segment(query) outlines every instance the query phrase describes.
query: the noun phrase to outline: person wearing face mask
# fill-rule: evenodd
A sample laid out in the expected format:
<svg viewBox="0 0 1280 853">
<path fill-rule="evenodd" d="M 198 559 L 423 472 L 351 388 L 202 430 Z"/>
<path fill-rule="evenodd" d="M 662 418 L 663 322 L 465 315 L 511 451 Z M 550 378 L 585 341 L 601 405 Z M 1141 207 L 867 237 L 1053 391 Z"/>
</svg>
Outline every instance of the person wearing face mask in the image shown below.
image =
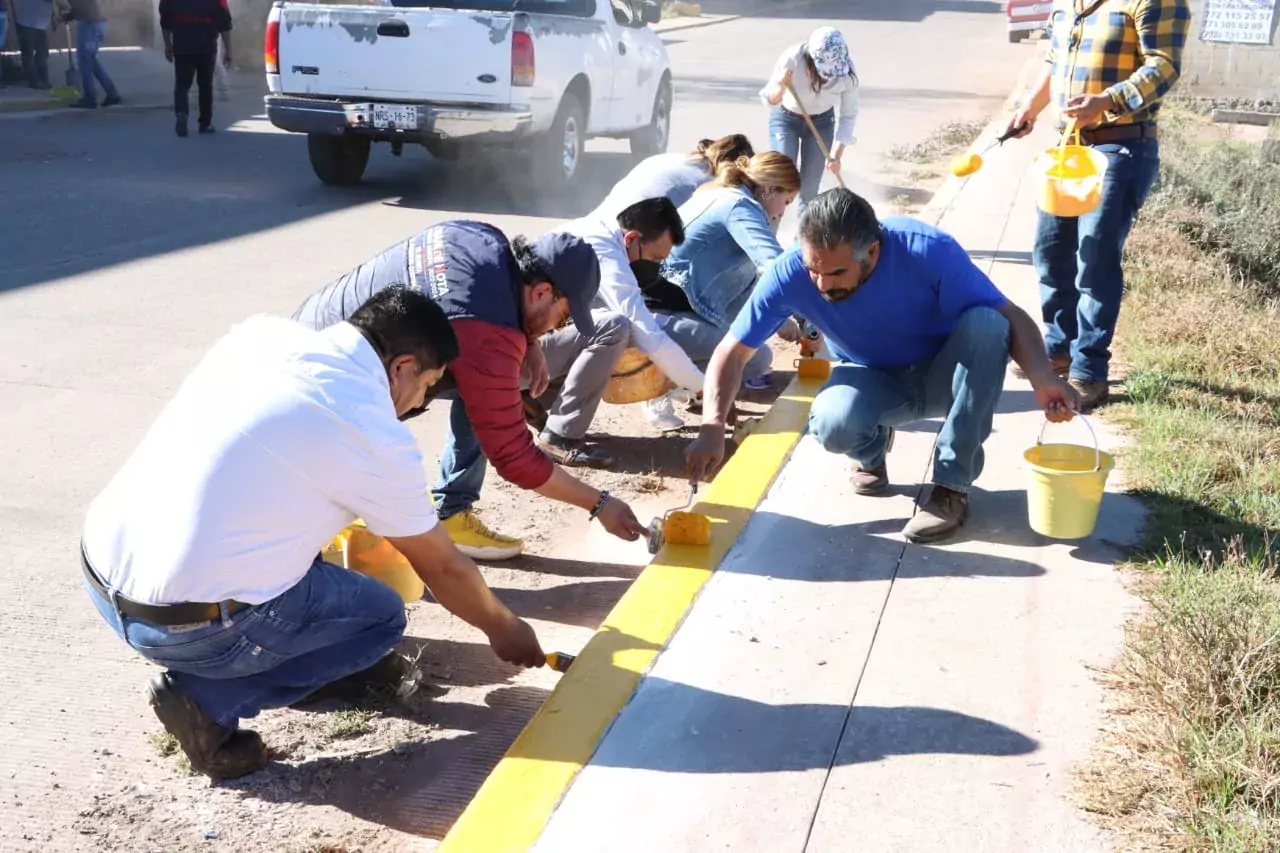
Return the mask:
<svg viewBox="0 0 1280 853">
<path fill-rule="evenodd" d="M 945 418 L 934 448 L 932 494 L 902 531 L 910 542 L 933 542 L 950 536 L 966 521 L 969 489 L 983 469 L 982 445 L 989 436 L 1009 357 L 1024 369 L 1048 420 L 1069 421 L 1078 405 L 1078 394 L 1052 370 L 1037 323 L 1002 294 L 950 235 L 907 216 L 879 220 L 869 203 L 848 189 L 836 188 L 819 195 L 801 216 L 799 245 L 779 256 L 739 314 L 709 363 L 702 429 L 685 454 L 694 480 L 707 478 L 723 460 L 725 422 L 744 367 L 758 347 L 794 313 L 821 329 L 838 362 L 811 407 L 808 430 L 827 450 L 851 457 L 853 490 L 860 495 L 884 495 L 889 485 L 886 459 L 896 427 L 931 416 Z"/>
<path fill-rule="evenodd" d="M 839 175 L 845 148 L 855 142 L 855 128 L 859 110 L 859 80 L 842 32 L 832 27 L 823 27 L 813 31 L 808 40 L 783 51 L 768 82 L 758 93 L 764 104 L 773 108 L 769 121 L 771 147 L 791 158 L 798 166 L 803 181 L 797 211 L 803 213 L 804 208 L 819 191 L 824 165 L 834 174 Z M 818 142 L 804 117 L 806 110 L 832 159 L 826 161 Z"/>
<path fill-rule="evenodd" d="M 432 489 L 442 526 L 463 553 L 476 559 L 503 560 L 523 552 L 523 540 L 488 529 L 475 512 L 489 461 L 509 483 L 581 509 L 617 537 L 632 542 L 647 532 L 626 503 L 571 476 L 563 466 L 573 450 L 583 451 L 581 439 L 560 439 L 558 449 L 534 440 L 526 424 L 521 388 L 528 385 L 538 395 L 551 379 L 569 376 L 565 386 L 572 417 L 547 423 L 549 429 L 570 422 L 583 432 L 601 398 L 612 367 L 629 341 L 626 320 L 591 308 L 600 283 L 600 266 L 590 246 L 570 234 L 550 233 L 531 243 L 519 237 L 510 240 L 492 224 L 465 220 L 439 223 L 391 247 L 314 294 L 296 310 L 292 318 L 316 330 L 342 322 L 369 295 L 387 287 L 406 284 L 424 292 L 442 307 L 459 340 L 460 352 L 436 390 L 453 396 L 439 476 Z M 414 417 L 424 411 L 421 405 L 406 414 Z"/>
<path fill-rule="evenodd" d="M 649 305 L 663 304 L 672 299 L 683 299 L 682 292 L 660 276 L 660 265 L 674 249 L 685 241 L 685 233 L 677 207 L 667 197 L 654 197 L 637 202 L 626 208 L 613 220 L 588 216 L 568 223 L 561 230 L 579 237 L 594 249 L 600 262 L 601 278 L 598 305 L 628 320 L 631 341 L 679 388 L 694 394 L 702 388 L 704 375 L 691 358 L 663 328 Z M 661 429 L 671 429 L 670 424 L 653 423 Z M 670 416 L 678 421 L 676 428 L 684 424 L 672 412 Z M 648 417 L 651 411 L 644 404 L 640 404 Z"/>
<path fill-rule="evenodd" d="M 679 210 L 685 229 L 685 239 L 662 264 L 662 277 L 676 287 L 646 299 L 662 328 L 699 366 L 705 366 L 761 274 L 782 251 L 772 227 L 781 217 L 800 189 L 800 176 L 793 162 L 786 156 L 772 151 L 722 164 L 713 180 L 701 186 Z M 756 390 L 769 386 L 772 353 L 763 345 L 745 367 L 745 387 Z M 647 403 L 651 423 L 659 423 L 663 417 L 676 417 L 669 395 Z"/>
<path fill-rule="evenodd" d="M 497 657 L 515 665 L 539 667 L 546 660 L 533 629 L 495 598 L 472 561 L 458 551 L 440 526 L 427 492 L 421 453 L 401 416 L 419 405 L 459 352 L 459 342 L 442 308 L 418 290 L 391 287 L 374 294 L 344 321 L 317 333 L 285 318 L 257 316 L 240 323 L 212 347 L 165 407 L 136 450 L 87 509 L 81 544 L 81 566 L 88 595 L 102 618 L 132 649 L 166 669 L 149 682 L 149 703 L 166 730 L 176 738 L 195 771 L 219 779 L 241 777 L 266 765 L 268 752 L 259 735 L 238 726 L 264 709 L 290 706 L 317 692 L 361 691 L 370 685 L 412 690 L 412 665 L 392 651 L 403 635 L 407 620 L 401 596 L 381 581 L 322 561 L 320 552 L 335 535 L 358 518 L 402 553 L 444 608 L 485 633 Z"/>
</svg>

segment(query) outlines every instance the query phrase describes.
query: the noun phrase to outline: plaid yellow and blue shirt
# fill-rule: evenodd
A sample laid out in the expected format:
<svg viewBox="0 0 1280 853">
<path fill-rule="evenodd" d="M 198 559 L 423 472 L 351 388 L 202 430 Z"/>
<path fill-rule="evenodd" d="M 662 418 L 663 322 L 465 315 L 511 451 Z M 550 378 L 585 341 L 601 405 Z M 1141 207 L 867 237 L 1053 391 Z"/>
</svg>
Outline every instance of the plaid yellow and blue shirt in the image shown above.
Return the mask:
<svg viewBox="0 0 1280 853">
<path fill-rule="evenodd" d="M 1108 94 L 1115 107 L 1104 114 L 1098 126 L 1153 122 L 1161 100 L 1180 75 L 1182 54 L 1191 25 L 1188 0 L 1055 0 L 1048 29 L 1050 41 L 1048 59 L 1051 64 L 1051 102 L 1057 106 L 1061 127 L 1065 127 L 1061 112 L 1070 98 L 1084 94 Z"/>
</svg>

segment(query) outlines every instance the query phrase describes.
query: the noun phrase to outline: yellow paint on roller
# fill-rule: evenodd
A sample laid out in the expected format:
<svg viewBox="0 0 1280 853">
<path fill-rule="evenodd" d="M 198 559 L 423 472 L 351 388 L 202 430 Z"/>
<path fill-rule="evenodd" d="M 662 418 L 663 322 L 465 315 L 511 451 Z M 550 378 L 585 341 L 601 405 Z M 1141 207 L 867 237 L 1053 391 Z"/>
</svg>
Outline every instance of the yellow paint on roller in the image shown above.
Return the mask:
<svg viewBox="0 0 1280 853">
<path fill-rule="evenodd" d="M 683 511 L 674 511 L 667 517 L 664 527 L 664 535 L 667 543 L 703 547 L 710 545 L 711 529 L 711 520 L 703 514 Z"/>
<path fill-rule="evenodd" d="M 709 544 L 701 547 L 670 543 L 654 559 L 624 595 L 490 775 L 438 848 L 439 853 L 515 853 L 531 848 L 578 772 L 590 757 L 607 727 L 632 695 L 642 675 L 674 633 L 700 589 L 730 549 L 802 435 L 811 403 L 823 380 L 797 377 L 689 512 L 710 518 Z"/>
<path fill-rule="evenodd" d="M 951 168 L 952 174 L 958 177 L 964 177 L 972 174 L 976 172 L 982 167 L 983 163 L 982 157 L 976 153 L 972 152 L 968 152 L 958 156 L 952 161 Z"/>
</svg>

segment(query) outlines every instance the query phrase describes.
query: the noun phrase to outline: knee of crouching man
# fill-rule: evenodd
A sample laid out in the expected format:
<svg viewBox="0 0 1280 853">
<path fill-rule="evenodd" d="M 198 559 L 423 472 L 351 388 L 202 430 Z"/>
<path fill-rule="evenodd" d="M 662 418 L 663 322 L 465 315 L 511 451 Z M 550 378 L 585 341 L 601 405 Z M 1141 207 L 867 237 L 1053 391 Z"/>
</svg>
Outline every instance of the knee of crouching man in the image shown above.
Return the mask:
<svg viewBox="0 0 1280 853">
<path fill-rule="evenodd" d="M 983 305 L 965 310 L 958 319 L 954 333 L 960 334 L 975 341 L 984 341 L 1001 342 L 1007 346 L 1010 339 L 1010 327 L 1008 319 L 998 310 Z"/>
</svg>

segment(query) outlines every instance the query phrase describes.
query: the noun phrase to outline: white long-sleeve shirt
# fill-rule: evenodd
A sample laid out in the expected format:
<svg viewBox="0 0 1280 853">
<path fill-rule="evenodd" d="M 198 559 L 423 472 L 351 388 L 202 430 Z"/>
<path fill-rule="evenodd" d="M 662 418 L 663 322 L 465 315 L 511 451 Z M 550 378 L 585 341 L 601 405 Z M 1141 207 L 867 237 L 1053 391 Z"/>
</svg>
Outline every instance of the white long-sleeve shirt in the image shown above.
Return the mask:
<svg viewBox="0 0 1280 853">
<path fill-rule="evenodd" d="M 642 292 L 631 268 L 621 230 L 616 224 L 586 216 L 568 223 L 560 229 L 581 238 L 593 248 L 599 261 L 601 277 L 597 301 L 608 309 L 626 317 L 631 325 L 633 343 L 650 358 L 667 377 L 678 386 L 694 392 L 702 390 L 705 376 L 680 346 L 665 333 L 644 301 Z"/>
<path fill-rule="evenodd" d="M 855 143 L 855 132 L 860 103 L 856 70 L 851 68 L 852 74 L 826 81 L 815 93 L 812 85 L 814 81 L 804 59 L 806 45 L 802 43 L 783 51 L 768 82 L 759 92 L 760 100 L 770 106 L 766 93 L 778 86 L 786 71 L 792 71 L 792 85 L 810 116 L 817 116 L 837 106 L 838 121 L 834 133 L 834 140 L 848 145 Z M 802 114 L 801 106 L 788 90 L 784 89 L 780 105 L 794 114 Z"/>
</svg>

